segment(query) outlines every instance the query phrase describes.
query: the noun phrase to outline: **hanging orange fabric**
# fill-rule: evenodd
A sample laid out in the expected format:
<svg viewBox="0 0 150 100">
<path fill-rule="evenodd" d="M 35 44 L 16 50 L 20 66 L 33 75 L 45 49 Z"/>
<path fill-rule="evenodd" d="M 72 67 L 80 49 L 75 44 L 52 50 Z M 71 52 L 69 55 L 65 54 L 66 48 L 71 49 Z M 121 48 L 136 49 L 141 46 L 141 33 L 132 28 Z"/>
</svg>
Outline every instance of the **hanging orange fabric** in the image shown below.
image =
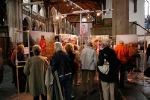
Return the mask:
<svg viewBox="0 0 150 100">
<path fill-rule="evenodd" d="M 128 62 L 129 58 L 129 49 L 125 46 L 122 44 L 118 44 L 120 45 L 117 45 L 114 49 L 116 53 L 119 60 L 121 60 L 122 64 L 124 64 Z"/>
</svg>

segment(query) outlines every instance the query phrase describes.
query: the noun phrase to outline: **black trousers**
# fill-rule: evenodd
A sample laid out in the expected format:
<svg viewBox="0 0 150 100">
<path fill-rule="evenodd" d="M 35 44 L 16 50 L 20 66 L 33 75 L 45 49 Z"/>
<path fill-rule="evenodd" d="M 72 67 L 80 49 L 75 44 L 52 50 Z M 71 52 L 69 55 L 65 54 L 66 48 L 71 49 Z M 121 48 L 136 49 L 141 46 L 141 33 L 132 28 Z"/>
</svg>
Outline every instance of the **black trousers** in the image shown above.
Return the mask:
<svg viewBox="0 0 150 100">
<path fill-rule="evenodd" d="M 146 62 L 148 62 L 149 57 L 148 53 L 147 55 Z"/>
<path fill-rule="evenodd" d="M 123 88 L 124 86 L 125 73 L 127 68 L 127 64 L 122 64 L 120 68 L 120 81 L 119 82 L 120 88 Z"/>
<path fill-rule="evenodd" d="M 42 100 L 47 100 L 47 94 L 45 97 L 42 93 L 41 96 Z M 41 95 L 39 95 L 35 97 L 34 96 L 33 100 L 40 100 L 39 97 Z"/>
</svg>

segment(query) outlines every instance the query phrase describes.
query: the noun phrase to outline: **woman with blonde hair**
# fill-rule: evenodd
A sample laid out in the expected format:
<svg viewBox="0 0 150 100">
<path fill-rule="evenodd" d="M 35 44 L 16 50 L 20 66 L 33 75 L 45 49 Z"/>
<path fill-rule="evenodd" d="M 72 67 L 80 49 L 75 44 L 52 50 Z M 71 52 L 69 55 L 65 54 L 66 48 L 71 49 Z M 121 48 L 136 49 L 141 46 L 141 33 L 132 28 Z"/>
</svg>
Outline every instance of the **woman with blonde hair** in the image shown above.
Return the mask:
<svg viewBox="0 0 150 100">
<path fill-rule="evenodd" d="M 23 72 L 24 67 L 23 67 L 25 64 L 26 63 L 22 61 L 25 61 L 24 54 L 24 46 L 21 44 L 20 43 L 17 47 L 17 50 L 13 51 L 12 56 L 11 54 L 11 59 L 13 66 L 14 64 L 13 68 L 13 72 L 15 87 L 17 87 L 16 70 L 17 66 L 23 66 L 19 68 L 18 69 L 18 76 L 19 86 L 19 90 L 20 92 L 24 92 L 25 90 L 26 77 Z"/>
<path fill-rule="evenodd" d="M 42 100 L 47 100 L 47 93 L 45 83 L 45 76 L 47 68 L 49 65 L 47 59 L 45 57 L 41 56 L 41 47 L 38 45 L 34 45 L 32 49 L 34 56 L 28 59 L 24 68 L 24 72 L 27 77 L 26 92 L 31 94 L 33 96 L 33 100 L 39 100 L 39 96 L 41 95 Z"/>
</svg>

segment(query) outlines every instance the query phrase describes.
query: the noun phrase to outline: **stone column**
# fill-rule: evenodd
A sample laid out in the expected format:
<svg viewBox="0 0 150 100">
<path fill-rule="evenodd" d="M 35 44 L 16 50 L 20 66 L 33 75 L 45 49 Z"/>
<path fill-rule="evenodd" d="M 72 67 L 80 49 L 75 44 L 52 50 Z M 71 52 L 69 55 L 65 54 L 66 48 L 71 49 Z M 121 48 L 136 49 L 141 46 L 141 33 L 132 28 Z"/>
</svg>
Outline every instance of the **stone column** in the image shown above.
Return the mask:
<svg viewBox="0 0 150 100">
<path fill-rule="evenodd" d="M 112 7 L 114 10 L 112 12 L 112 35 L 114 36 L 118 35 L 129 34 L 129 0 L 112 0 Z"/>
<path fill-rule="evenodd" d="M 7 17 L 9 29 L 9 36 L 10 38 L 11 36 L 10 41 L 13 42 L 15 41 L 14 36 L 15 36 L 14 33 L 14 28 L 17 28 L 17 30 L 21 30 L 22 31 L 22 4 L 21 0 L 6 0 L 7 12 Z M 23 32 L 17 34 L 18 37 L 17 41 L 19 42 L 23 42 L 23 33 L 21 33 Z"/>
<path fill-rule="evenodd" d="M 54 24 L 54 34 L 57 35 L 58 33 L 58 23 L 56 22 L 52 23 Z"/>
</svg>

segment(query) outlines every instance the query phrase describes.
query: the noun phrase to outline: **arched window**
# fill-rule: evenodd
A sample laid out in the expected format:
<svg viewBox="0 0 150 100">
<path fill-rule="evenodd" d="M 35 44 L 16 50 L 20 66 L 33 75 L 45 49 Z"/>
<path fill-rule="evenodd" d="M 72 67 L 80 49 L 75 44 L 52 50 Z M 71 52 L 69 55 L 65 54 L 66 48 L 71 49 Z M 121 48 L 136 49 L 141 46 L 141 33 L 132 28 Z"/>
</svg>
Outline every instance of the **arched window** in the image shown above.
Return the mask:
<svg viewBox="0 0 150 100">
<path fill-rule="evenodd" d="M 42 8 L 40 10 L 40 15 L 43 16 L 44 16 L 44 12 Z"/>
<path fill-rule="evenodd" d="M 28 3 L 30 1 L 28 0 L 23 0 L 23 3 Z"/>
<path fill-rule="evenodd" d="M 33 5 L 32 7 L 32 11 L 36 12 L 37 13 L 38 12 L 37 7 L 37 5 Z"/>
<path fill-rule="evenodd" d="M 23 0 L 23 3 L 29 3 L 29 0 Z M 29 6 L 25 6 L 28 8 L 29 8 Z"/>
<path fill-rule="evenodd" d="M 82 22 L 87 22 L 87 18 L 82 18 Z"/>
</svg>

